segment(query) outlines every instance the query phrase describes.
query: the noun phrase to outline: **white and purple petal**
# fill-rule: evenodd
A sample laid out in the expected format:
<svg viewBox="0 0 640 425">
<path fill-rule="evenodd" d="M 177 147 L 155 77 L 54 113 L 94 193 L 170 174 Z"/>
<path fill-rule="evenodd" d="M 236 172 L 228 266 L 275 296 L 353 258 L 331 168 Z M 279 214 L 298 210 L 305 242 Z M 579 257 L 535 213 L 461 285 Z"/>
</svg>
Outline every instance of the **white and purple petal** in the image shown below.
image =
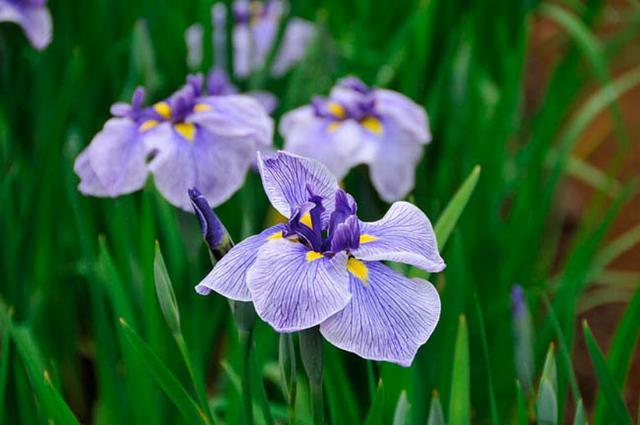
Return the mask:
<svg viewBox="0 0 640 425">
<path fill-rule="evenodd" d="M 356 258 L 371 261 L 390 261 L 410 264 L 430 272 L 440 272 L 445 268 L 445 264 L 439 253 L 435 234 L 431 223 L 425 214 L 418 208 L 412 204 L 405 202 L 396 202 L 390 208 L 383 218 L 375 222 L 360 222 L 360 247 L 352 252 Z"/>
<path fill-rule="evenodd" d="M 376 89 L 372 91 L 375 102 L 376 112 L 387 121 L 393 121 L 395 126 L 403 131 L 417 143 L 426 144 L 431 141 L 431 137 L 428 119 L 425 109 L 409 98 L 400 93 L 385 89 Z"/>
<path fill-rule="evenodd" d="M 21 26 L 30 42 L 33 47 L 41 51 L 50 44 L 52 37 L 52 21 L 50 13 L 45 5 L 46 1 L 28 1 L 22 0 L 16 1 L 0 0 L 0 22 L 13 22 Z"/>
<path fill-rule="evenodd" d="M 352 295 L 350 303 L 343 309 L 328 319 L 320 325 L 320 332 L 331 343 L 341 349 L 352 352 L 366 359 L 393 362 L 406 367 L 410 366 L 420 346 L 428 340 L 436 326 L 440 315 L 440 301 L 437 291 L 429 282 L 418 279 L 409 279 L 379 262 L 362 262 L 355 274 L 350 272 L 350 288 Z"/>
<path fill-rule="evenodd" d="M 146 152 L 142 141 L 143 135 L 137 123 L 127 118 L 111 118 L 104 127 L 93 139 L 90 144 L 78 157 L 74 165 L 74 170 L 81 179 L 79 190 L 86 195 L 115 197 L 135 191 L 143 187 L 148 173 L 146 163 Z"/>
<path fill-rule="evenodd" d="M 309 200 L 309 189 L 313 194 L 321 197 L 325 211 L 322 221 L 327 221 L 329 216 L 335 205 L 335 194 L 339 187 L 337 181 L 333 175 L 324 165 L 317 161 L 281 151 L 277 151 L 273 156 L 263 158 L 259 156 L 258 163 L 264 189 L 273 207 L 285 217 L 291 217 L 295 209 Z"/>
<path fill-rule="evenodd" d="M 304 58 L 313 39 L 316 33 L 316 29 L 313 24 L 305 20 L 298 18 L 290 18 L 282 38 L 279 50 L 275 58 L 271 71 L 274 76 L 278 77 L 284 75 L 291 67 Z"/>
<path fill-rule="evenodd" d="M 302 244 L 284 239 L 270 241 L 259 250 L 258 256 L 246 277 L 256 311 L 260 317 L 278 332 L 293 332 L 316 326 L 344 308 L 348 304 L 351 297 L 349 290 L 349 279 L 346 266 L 347 256 L 343 253 L 330 257 L 311 251 Z"/>
<path fill-rule="evenodd" d="M 251 296 L 246 281 L 247 272 L 254 263 L 256 259 L 259 249 L 272 238 L 280 236 L 284 229 L 284 225 L 279 224 L 265 230 L 259 234 L 248 238 L 236 245 L 219 261 L 216 264 L 209 274 L 197 285 L 195 289 L 200 295 L 208 295 L 212 290 L 230 299 L 240 301 L 251 301 Z"/>
</svg>

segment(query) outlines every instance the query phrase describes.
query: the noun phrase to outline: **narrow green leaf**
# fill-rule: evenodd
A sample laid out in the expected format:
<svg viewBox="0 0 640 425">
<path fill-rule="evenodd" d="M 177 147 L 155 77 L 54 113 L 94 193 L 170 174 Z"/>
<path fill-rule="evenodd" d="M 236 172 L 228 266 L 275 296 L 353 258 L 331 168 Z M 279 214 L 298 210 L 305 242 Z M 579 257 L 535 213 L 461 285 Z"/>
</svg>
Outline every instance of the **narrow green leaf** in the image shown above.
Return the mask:
<svg viewBox="0 0 640 425">
<path fill-rule="evenodd" d="M 557 368 L 555 358 L 555 344 L 551 343 L 547 352 L 544 363 L 542 372 L 541 379 L 547 379 L 552 385 L 552 387 L 556 392 L 557 388 Z"/>
<path fill-rule="evenodd" d="M 583 403 L 581 398 L 578 402 L 575 413 L 573 425 L 587 425 L 587 415 L 584 409 Z"/>
<path fill-rule="evenodd" d="M 465 315 L 460 315 L 458 329 L 454 353 L 452 378 L 449 411 L 449 420 L 451 425 L 466 425 L 470 424 L 470 413 L 471 409 L 470 400 L 470 367 L 467 325 Z"/>
<path fill-rule="evenodd" d="M 627 376 L 631 362 L 632 356 L 637 345 L 640 334 L 640 288 L 635 293 L 626 310 L 613 338 L 607 360 L 613 378 L 619 388 L 621 388 Z M 605 399 L 600 390 L 597 399 L 594 420 L 594 424 L 605 424 L 605 419 L 609 416 L 605 407 Z"/>
<path fill-rule="evenodd" d="M 537 408 L 537 425 L 556 425 L 558 420 L 558 406 L 556 392 L 553 384 L 550 379 L 543 374 L 538 391 L 538 397 L 536 406 Z"/>
<path fill-rule="evenodd" d="M 173 402 L 179 410 L 183 417 L 191 424 L 210 424 L 206 414 L 201 409 L 174 375 L 161 360 L 125 321 L 121 317 L 120 325 L 124 332 L 128 341 L 137 353 L 148 371 L 165 393 Z"/>
<path fill-rule="evenodd" d="M 607 402 L 611 416 L 615 423 L 623 425 L 631 424 L 631 417 L 625 406 L 623 399 L 610 372 L 602 353 L 595 339 L 592 334 L 586 321 L 583 321 L 583 329 L 586 346 L 593 364 L 600 387 Z"/>
<path fill-rule="evenodd" d="M 157 296 L 164 317 L 172 333 L 176 335 L 181 333 L 180 326 L 180 313 L 175 295 L 158 242 L 156 240 L 154 263 L 154 278 Z"/>
<path fill-rule="evenodd" d="M 471 172 L 442 213 L 437 222 L 434 228 L 440 251 L 443 249 L 460 216 L 474 191 L 480 175 L 481 167 L 477 164 Z"/>
<path fill-rule="evenodd" d="M 434 389 L 430 405 L 429 417 L 428 420 L 427 425 L 445 425 L 446 423 L 444 417 L 443 409 L 440 400 L 439 393 Z"/>
<path fill-rule="evenodd" d="M 526 398 L 522 387 L 519 381 L 516 381 L 517 400 L 516 409 L 516 425 L 529 425 L 529 423 Z"/>
<path fill-rule="evenodd" d="M 491 421 L 493 425 L 499 425 L 499 421 L 496 401 L 493 381 L 493 377 L 488 348 L 484 319 L 480 305 L 479 299 L 477 293 L 475 295 L 475 304 L 479 327 L 482 346 L 483 356 L 487 378 L 491 416 Z"/>
<path fill-rule="evenodd" d="M 406 391 L 403 390 L 400 395 L 397 402 L 394 414 L 393 425 L 404 425 L 407 420 L 407 415 L 410 408 L 410 405 L 407 398 Z"/>
<path fill-rule="evenodd" d="M 365 425 L 383 425 L 384 400 L 384 388 L 382 380 L 379 381 L 375 397 L 368 413 Z"/>
<path fill-rule="evenodd" d="M 0 423 L 4 423 L 4 409 L 1 407 L 5 405 L 5 397 L 7 385 L 9 366 L 10 340 L 10 335 L 8 322 L 4 323 L 0 322 L 2 326 L 1 332 L 3 332 L 2 341 L 0 348 L 1 357 L 0 364 Z"/>
</svg>

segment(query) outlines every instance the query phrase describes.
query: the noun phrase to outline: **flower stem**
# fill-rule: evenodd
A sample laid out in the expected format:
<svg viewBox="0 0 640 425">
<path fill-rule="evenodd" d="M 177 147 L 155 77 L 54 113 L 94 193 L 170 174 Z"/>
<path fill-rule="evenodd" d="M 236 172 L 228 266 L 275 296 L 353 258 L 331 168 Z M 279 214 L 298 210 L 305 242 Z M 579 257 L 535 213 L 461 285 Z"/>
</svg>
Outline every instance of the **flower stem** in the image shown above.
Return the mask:
<svg viewBox="0 0 640 425">
<path fill-rule="evenodd" d="M 309 381 L 311 397 L 312 416 L 314 425 L 324 425 L 324 411 L 322 381 L 323 369 L 323 352 L 322 337 L 317 326 L 313 328 L 301 331 L 299 337 L 300 353 Z"/>
<path fill-rule="evenodd" d="M 293 335 L 290 333 L 282 333 L 279 338 L 279 362 L 282 385 L 285 398 L 287 402 L 288 418 L 290 425 L 295 425 L 295 410 L 297 377 L 296 368 L 296 354 L 293 342 Z"/>
<path fill-rule="evenodd" d="M 240 329 L 238 333 L 239 335 L 240 348 L 242 353 L 242 370 L 241 374 L 243 397 L 244 420 L 246 425 L 253 425 L 253 406 L 251 386 L 251 371 L 250 362 L 252 339 L 252 330 L 244 330 Z"/>
</svg>

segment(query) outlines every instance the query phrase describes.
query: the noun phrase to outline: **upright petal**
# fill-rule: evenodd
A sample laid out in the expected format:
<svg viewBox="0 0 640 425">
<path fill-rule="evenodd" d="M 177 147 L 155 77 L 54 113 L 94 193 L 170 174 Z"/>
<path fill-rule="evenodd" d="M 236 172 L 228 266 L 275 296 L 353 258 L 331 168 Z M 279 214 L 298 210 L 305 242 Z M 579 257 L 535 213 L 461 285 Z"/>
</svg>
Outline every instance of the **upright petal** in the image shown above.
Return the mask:
<svg viewBox="0 0 640 425">
<path fill-rule="evenodd" d="M 302 59 L 303 59 L 316 33 L 315 25 L 305 20 L 298 18 L 290 18 L 284 33 L 280 48 L 274 60 L 271 72 L 274 76 L 278 77 L 283 75 L 294 65 Z"/>
<path fill-rule="evenodd" d="M 380 115 L 393 120 L 397 126 L 412 136 L 417 142 L 426 144 L 431 141 L 428 119 L 425 109 L 407 97 L 397 92 L 384 89 L 377 89 L 373 91 L 377 111 Z"/>
<path fill-rule="evenodd" d="M 339 187 L 335 178 L 325 166 L 317 161 L 284 152 L 279 150 L 272 156 L 265 158 L 259 157 L 258 163 L 264 189 L 271 203 L 276 210 L 286 217 L 291 217 L 294 209 L 309 200 L 309 189 L 316 195 L 323 197 L 322 202 L 326 209 L 324 218 L 327 219 L 335 204 L 335 194 Z"/>
<path fill-rule="evenodd" d="M 273 136 L 273 121 L 264 108 L 256 99 L 245 95 L 226 95 L 222 96 L 212 96 L 200 99 L 201 111 L 193 113 L 188 116 L 187 121 L 197 124 L 206 129 L 211 133 L 225 137 L 242 138 L 249 138 L 256 146 L 271 146 Z"/>
<path fill-rule="evenodd" d="M 49 10 L 44 5 L 14 4 L 12 2 L 0 1 L 0 22 L 5 21 L 16 23 L 22 27 L 27 37 L 34 48 L 41 50 L 45 48 L 50 44 L 52 37 L 52 20 Z"/>
<path fill-rule="evenodd" d="M 406 367 L 410 366 L 419 347 L 426 342 L 432 333 L 438 321 L 440 313 L 440 301 L 436 289 L 427 281 L 407 278 L 379 262 L 364 262 L 357 266 L 351 266 L 350 270 L 357 268 L 356 272 L 350 272 L 351 302 L 342 310 L 332 316 L 320 325 L 320 331 L 327 340 L 341 349 L 352 352 L 366 359 L 394 362 Z"/>
<path fill-rule="evenodd" d="M 248 24 L 244 23 L 235 25 L 232 35 L 233 51 L 233 67 L 234 75 L 239 78 L 245 78 L 252 72 L 252 62 L 253 38 L 251 30 Z"/>
<path fill-rule="evenodd" d="M 248 270 L 254 263 L 256 259 L 258 251 L 266 242 L 275 238 L 281 237 L 285 225 L 279 224 L 265 230 L 259 234 L 250 237 L 233 247 L 214 267 L 211 271 L 195 288 L 198 293 L 202 295 L 208 295 L 212 290 L 230 299 L 241 301 L 251 301 L 251 295 L 246 282 L 246 278 Z"/>
<path fill-rule="evenodd" d="M 399 262 L 413 265 L 430 272 L 440 272 L 445 268 L 445 264 L 439 253 L 435 234 L 428 218 L 422 211 L 412 204 L 405 202 L 395 202 L 383 218 L 375 222 L 360 222 L 360 247 L 351 253 L 360 260 L 376 261 L 374 260 Z"/>
<path fill-rule="evenodd" d="M 346 306 L 351 298 L 348 287 L 347 257 L 343 252 L 330 258 L 309 250 L 303 244 L 283 239 L 270 241 L 261 248 L 256 261 L 249 271 L 247 281 L 257 314 L 278 332 L 293 332 L 316 326 Z"/>
<path fill-rule="evenodd" d="M 360 126 L 354 120 L 347 120 L 340 122 L 317 117 L 311 106 L 305 106 L 284 114 L 282 118 L 279 129 L 285 140 L 285 149 L 293 153 L 321 161 L 338 179 L 342 179 L 354 165 L 365 161 L 363 154 L 365 150 L 363 136 Z"/>
<path fill-rule="evenodd" d="M 393 202 L 405 198 L 413 188 L 415 184 L 415 170 L 422 156 L 423 146 L 411 133 L 398 126 L 395 121 L 382 118 L 382 134 L 376 141 L 375 152 L 369 163 L 371 181 L 382 199 L 387 202 Z"/>
<path fill-rule="evenodd" d="M 81 179 L 79 188 L 82 193 L 95 196 L 109 196 L 114 197 L 135 191 L 141 188 L 144 184 L 148 173 L 145 161 L 145 150 L 142 140 L 142 134 L 138 126 L 134 121 L 124 118 L 111 118 L 94 138 L 82 154 L 77 158 L 74 169 Z M 91 184 L 96 179 L 99 184 Z"/>
</svg>

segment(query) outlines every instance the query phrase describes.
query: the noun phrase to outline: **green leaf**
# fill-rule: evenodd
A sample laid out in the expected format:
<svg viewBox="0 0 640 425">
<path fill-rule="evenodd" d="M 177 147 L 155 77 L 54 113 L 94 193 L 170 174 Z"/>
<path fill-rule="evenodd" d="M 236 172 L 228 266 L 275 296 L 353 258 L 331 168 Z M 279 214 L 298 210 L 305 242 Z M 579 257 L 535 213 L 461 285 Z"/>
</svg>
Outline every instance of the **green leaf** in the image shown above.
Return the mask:
<svg viewBox="0 0 640 425">
<path fill-rule="evenodd" d="M 407 398 L 406 391 L 403 390 L 400 395 L 397 402 L 394 414 L 393 425 L 404 425 L 407 420 L 407 415 L 410 408 L 410 405 Z"/>
<path fill-rule="evenodd" d="M 628 373 L 632 357 L 640 335 L 640 288 L 635 293 L 626 310 L 613 338 L 607 360 L 613 378 L 620 389 L 623 385 Z M 609 416 L 605 407 L 605 399 L 600 390 L 597 399 L 594 420 L 594 424 L 605 424 L 605 419 Z"/>
<path fill-rule="evenodd" d="M 379 381 L 375 397 L 368 413 L 365 425 L 383 425 L 384 400 L 384 388 L 382 380 Z"/>
<path fill-rule="evenodd" d="M 586 345 L 598 379 L 599 385 L 607 402 L 611 415 L 611 419 L 614 419 L 616 424 L 626 425 L 631 424 L 631 417 L 625 406 L 624 402 L 615 382 L 607 366 L 606 362 L 598 345 L 592 334 L 586 321 L 583 321 L 583 329 Z"/>
<path fill-rule="evenodd" d="M 475 304 L 479 327 L 482 346 L 483 356 L 487 378 L 491 415 L 491 421 L 493 425 L 499 425 L 499 421 L 496 401 L 493 380 L 493 376 L 491 367 L 487 340 L 483 314 L 480 305 L 479 299 L 477 293 L 475 295 Z"/>
<path fill-rule="evenodd" d="M 451 392 L 449 410 L 449 420 L 451 425 L 466 425 L 470 424 L 470 413 L 471 409 L 470 400 L 470 367 L 467 325 L 465 315 L 459 316 L 459 322 L 454 353 Z"/>
<path fill-rule="evenodd" d="M 541 379 L 538 391 L 537 408 L 537 425 L 553 425 L 557 424 L 558 418 L 558 406 L 556 392 L 554 388 L 554 384 L 548 378 L 543 375 Z"/>
<path fill-rule="evenodd" d="M 172 333 L 176 335 L 181 333 L 180 326 L 180 314 L 175 294 L 166 267 L 158 242 L 156 240 L 154 263 L 154 278 L 157 296 L 164 317 Z"/>
<path fill-rule="evenodd" d="M 444 417 L 443 409 L 440 400 L 439 393 L 434 390 L 433 393 L 430 405 L 429 417 L 428 420 L 427 425 L 445 425 L 446 423 Z"/>
<path fill-rule="evenodd" d="M 0 406 L 5 406 L 5 397 L 7 385 L 9 368 L 10 338 L 9 322 L 3 323 L 0 321 L 1 330 L 3 334 L 2 339 L 2 345 L 0 345 L 1 360 L 0 361 Z M 4 423 L 4 409 L 0 407 L 0 423 Z"/>
<path fill-rule="evenodd" d="M 161 360 L 125 321 L 122 317 L 119 324 L 123 330 L 128 341 L 137 353 L 148 371 L 165 393 L 174 403 L 184 418 L 191 424 L 211 424 L 206 414 L 201 409 L 174 375 Z"/>
<path fill-rule="evenodd" d="M 527 402 L 524 393 L 523 389 L 519 381 L 516 381 L 517 402 L 516 407 L 516 425 L 529 425 L 529 421 L 527 407 Z"/>
<path fill-rule="evenodd" d="M 547 352 L 544 363 L 542 372 L 541 379 L 547 379 L 552 385 L 552 387 L 556 392 L 557 388 L 557 368 L 555 358 L 555 344 L 551 343 Z"/>
<path fill-rule="evenodd" d="M 471 172 L 442 213 L 439 218 L 434 228 L 440 251 L 443 250 L 446 243 L 457 222 L 470 198 L 473 193 L 479 178 L 481 170 L 480 166 L 476 165 Z"/>
<path fill-rule="evenodd" d="M 583 403 L 581 398 L 578 402 L 575 413 L 573 425 L 587 425 L 587 415 L 584 409 Z"/>
</svg>

